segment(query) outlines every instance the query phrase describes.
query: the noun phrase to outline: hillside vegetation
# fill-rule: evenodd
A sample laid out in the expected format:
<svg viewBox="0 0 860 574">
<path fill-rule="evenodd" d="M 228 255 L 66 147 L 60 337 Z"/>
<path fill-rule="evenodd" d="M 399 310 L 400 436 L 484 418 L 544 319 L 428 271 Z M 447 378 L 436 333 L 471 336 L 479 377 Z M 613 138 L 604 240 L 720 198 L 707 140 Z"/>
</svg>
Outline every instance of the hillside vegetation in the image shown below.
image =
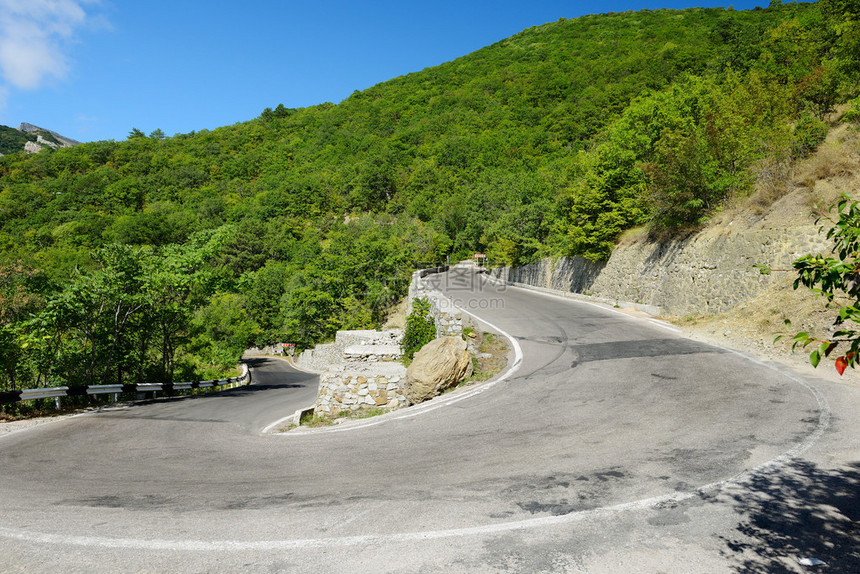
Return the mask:
<svg viewBox="0 0 860 574">
<path fill-rule="evenodd" d="M 779 179 L 788 166 L 812 151 L 828 132 L 823 117 L 835 105 L 856 96 L 860 37 L 856 1 L 824 0 L 815 4 L 779 4 L 750 11 L 704 9 L 643 11 L 590 16 L 538 26 L 454 61 L 382 83 L 340 102 L 301 109 L 267 108 L 258 118 L 228 127 L 167 137 L 159 130 L 147 135 L 134 128 L 125 142 L 103 141 L 31 155 L 16 154 L 0 158 L 0 353 L 4 357 L 0 390 L 25 386 L 186 379 L 211 376 L 234 363 L 245 346 L 287 340 L 305 348 L 341 329 L 374 326 L 403 294 L 412 268 L 485 250 L 495 263 L 519 264 L 547 255 L 580 255 L 596 260 L 606 258 L 622 230 L 644 225 L 658 238 L 686 232 L 703 224 L 729 200 L 748 193 L 756 180 Z"/>
</svg>

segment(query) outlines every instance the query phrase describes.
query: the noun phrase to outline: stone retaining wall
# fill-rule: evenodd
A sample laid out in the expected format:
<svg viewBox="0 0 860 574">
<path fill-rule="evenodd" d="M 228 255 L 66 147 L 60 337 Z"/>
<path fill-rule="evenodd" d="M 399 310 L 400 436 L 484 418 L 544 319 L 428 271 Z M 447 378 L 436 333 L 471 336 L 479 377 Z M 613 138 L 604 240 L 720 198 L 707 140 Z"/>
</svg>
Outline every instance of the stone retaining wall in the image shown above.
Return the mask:
<svg viewBox="0 0 860 574">
<path fill-rule="evenodd" d="M 412 301 L 416 298 L 427 298 L 431 304 L 430 315 L 435 322 L 437 338 L 448 336 L 461 336 L 463 331 L 463 322 L 462 313 L 455 308 L 451 300 L 438 291 L 431 288 L 421 280 L 431 272 L 442 272 L 447 271 L 447 267 L 416 271 L 413 275 L 409 289 L 407 314 L 412 314 Z"/>
<path fill-rule="evenodd" d="M 380 331 L 360 331 L 338 331 L 334 342 L 319 345 L 300 354 L 296 359 L 296 364 L 304 369 L 321 373 L 318 394 L 314 409 L 314 416 L 333 418 L 344 412 L 354 413 L 381 408 L 389 411 L 408 405 L 404 392 L 406 368 L 395 360 L 400 358 L 402 330 Z M 439 292 L 428 288 L 421 281 L 422 277 L 434 272 L 445 272 L 447 267 L 415 272 L 409 290 L 409 313 L 413 297 L 427 297 L 431 303 L 430 314 L 436 323 L 437 337 L 460 336 L 463 330 L 462 316 L 450 300 Z"/>
<path fill-rule="evenodd" d="M 606 263 L 594 263 L 581 258 L 555 258 L 520 267 L 494 269 L 491 274 L 502 281 L 588 295 L 609 300 L 634 302 L 651 307 L 654 313 L 678 316 L 721 313 L 760 293 L 774 279 L 760 273 L 755 264 L 765 264 L 775 268 L 790 268 L 793 261 L 803 254 L 829 250 L 828 243 L 814 225 L 781 229 L 759 229 L 728 233 L 700 233 L 687 239 L 661 243 L 643 241 L 617 247 Z"/>
<path fill-rule="evenodd" d="M 295 360 L 296 365 L 303 369 L 315 372 L 323 372 L 331 366 L 345 364 L 348 360 L 346 353 L 346 349 L 362 345 L 383 345 L 387 347 L 393 345 L 398 347 L 403 330 L 397 329 L 386 331 L 364 330 L 337 331 L 335 342 L 318 345 L 312 349 L 304 350 Z M 384 357 L 378 357 L 371 353 L 364 353 L 354 350 L 355 357 L 350 358 L 369 360 L 376 360 L 380 358 L 393 358 L 393 349 L 387 349 Z"/>
<path fill-rule="evenodd" d="M 252 347 L 246 350 L 244 354 L 253 355 L 283 355 L 283 347 L 279 345 L 268 345 L 270 346 L 258 347 Z"/>
<path fill-rule="evenodd" d="M 314 410 L 314 416 L 334 417 L 343 412 L 357 413 L 378 408 L 390 410 L 406 406 L 407 402 L 403 392 L 406 369 L 401 363 L 378 363 L 371 365 L 348 365 L 332 368 L 321 375 L 318 395 Z"/>
</svg>

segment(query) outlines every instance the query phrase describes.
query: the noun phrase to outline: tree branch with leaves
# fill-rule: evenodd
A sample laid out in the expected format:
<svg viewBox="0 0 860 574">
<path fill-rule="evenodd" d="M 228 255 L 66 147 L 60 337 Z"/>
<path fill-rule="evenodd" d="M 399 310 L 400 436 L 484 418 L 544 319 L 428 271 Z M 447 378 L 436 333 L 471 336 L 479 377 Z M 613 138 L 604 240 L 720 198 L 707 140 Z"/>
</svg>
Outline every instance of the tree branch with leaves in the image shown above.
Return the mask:
<svg viewBox="0 0 860 574">
<path fill-rule="evenodd" d="M 800 332 L 794 335 L 794 348 L 798 346 L 806 347 L 816 345 L 810 356 L 810 363 L 816 368 L 823 357 L 828 357 L 837 352 L 835 366 L 840 375 L 849 367 L 855 368 L 860 358 L 860 308 L 860 203 L 849 196 L 844 197 L 830 209 L 836 212 L 838 218 L 823 217 L 834 225 L 827 230 L 826 237 L 833 241 L 834 246 L 832 255 L 806 255 L 799 258 L 792 265 L 798 275 L 793 284 L 794 289 L 804 286 L 817 295 L 825 298 L 829 306 L 836 308 L 838 313 L 834 321 L 835 329 L 832 336 L 824 338 L 817 337 L 807 332 Z"/>
</svg>

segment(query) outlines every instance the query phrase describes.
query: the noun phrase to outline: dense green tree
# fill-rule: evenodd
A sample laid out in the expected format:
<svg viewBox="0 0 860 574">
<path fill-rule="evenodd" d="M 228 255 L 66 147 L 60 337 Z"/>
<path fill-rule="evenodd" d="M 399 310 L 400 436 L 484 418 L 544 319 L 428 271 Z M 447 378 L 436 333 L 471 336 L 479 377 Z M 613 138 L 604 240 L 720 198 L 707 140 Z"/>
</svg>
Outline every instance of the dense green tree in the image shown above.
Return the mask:
<svg viewBox="0 0 860 574">
<path fill-rule="evenodd" d="M 850 92 L 856 91 L 860 80 L 860 3 L 855 0 L 821 0 L 819 4 L 828 25 L 828 30 L 832 37 L 832 43 L 830 47 L 830 54 L 837 69 L 842 75 L 843 88 Z"/>
</svg>

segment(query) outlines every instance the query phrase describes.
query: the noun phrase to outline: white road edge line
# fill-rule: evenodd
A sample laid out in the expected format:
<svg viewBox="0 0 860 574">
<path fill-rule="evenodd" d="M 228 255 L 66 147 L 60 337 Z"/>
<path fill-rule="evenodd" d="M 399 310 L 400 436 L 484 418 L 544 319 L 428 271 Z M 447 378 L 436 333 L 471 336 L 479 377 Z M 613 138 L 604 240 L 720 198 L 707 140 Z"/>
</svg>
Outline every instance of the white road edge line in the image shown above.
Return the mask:
<svg viewBox="0 0 860 574">
<path fill-rule="evenodd" d="M 433 400 L 410 408 L 403 411 L 396 411 L 392 413 L 354 423 L 346 423 L 338 427 L 317 429 L 301 430 L 301 427 L 285 433 L 279 433 L 275 436 L 287 436 L 291 437 L 308 436 L 315 436 L 321 434 L 353 431 L 383 424 L 393 421 L 411 418 L 454 404 L 482 393 L 490 388 L 512 376 L 520 368 L 523 358 L 522 350 L 516 339 L 504 330 L 460 307 L 454 306 L 460 311 L 466 313 L 505 337 L 509 340 L 514 351 L 514 360 L 511 366 L 498 378 L 446 399 L 444 395 Z M 264 429 L 263 434 L 271 428 L 295 415 L 290 415 L 279 420 Z"/>
<path fill-rule="evenodd" d="M 586 297 L 588 296 L 570 297 L 566 296 L 563 292 L 555 293 L 545 290 L 541 290 L 515 285 L 507 285 L 506 288 L 518 289 L 526 292 L 562 300 L 570 302 L 593 306 L 602 310 L 629 318 L 647 322 L 664 329 L 678 334 L 683 333 L 683 330 L 671 324 L 659 319 L 652 317 L 645 317 L 634 315 L 620 311 L 611 307 L 607 304 L 588 300 L 579 297 Z"/>
<path fill-rule="evenodd" d="M 306 407 L 305 409 L 300 409 L 294 413 L 290 415 L 281 418 L 268 425 L 263 429 L 260 432 L 261 435 L 269 434 L 271 430 L 279 425 L 284 423 L 289 420 L 297 417 L 301 411 L 305 410 L 312 407 L 313 405 L 310 407 Z"/>
<path fill-rule="evenodd" d="M 150 539 L 130 539 L 41 533 L 18 529 L 0 527 L 0 537 L 29 542 L 109 548 L 130 548 L 146 550 L 226 551 L 247 550 L 276 550 L 352 546 L 371 543 L 411 542 L 474 535 L 484 535 L 577 522 L 583 520 L 605 518 L 619 513 L 648 508 L 660 503 L 685 501 L 707 492 L 738 484 L 757 475 L 775 470 L 805 452 L 819 440 L 829 426 L 832 412 L 826 399 L 815 386 L 785 370 L 735 350 L 726 349 L 731 352 L 761 366 L 778 372 L 807 389 L 815 398 L 819 408 L 819 419 L 816 428 L 807 438 L 784 453 L 756 467 L 723 480 L 707 484 L 689 492 L 675 492 L 630 502 L 558 516 L 541 517 L 509 522 L 453 529 L 403 533 L 379 534 L 345 537 L 315 538 L 287 540 L 241 541 L 232 540 L 212 541 L 190 540 L 181 541 Z M 468 398 L 508 377 L 519 368 L 522 358 L 522 351 L 514 339 L 504 331 L 467 311 L 459 309 L 504 335 L 511 341 L 515 350 L 514 364 L 503 376 L 473 393 L 435 406 L 425 412 Z"/>
<path fill-rule="evenodd" d="M 793 374 L 733 350 L 737 354 L 762 366 L 779 372 L 809 390 L 819 405 L 820 414 L 817 427 L 805 440 L 776 458 L 727 479 L 707 484 L 689 492 L 675 492 L 625 503 L 558 516 L 541 517 L 508 522 L 452 529 L 417 532 L 372 534 L 359 536 L 256 541 L 224 540 L 215 541 L 114 538 L 43 533 L 0 527 L 0 536 L 25 542 L 45 544 L 61 544 L 90 547 L 113 548 L 129 548 L 141 550 L 212 551 L 229 551 L 246 550 L 261 551 L 353 546 L 367 544 L 382 544 L 401 543 L 480 535 L 487 535 L 606 518 L 622 513 L 650 508 L 666 502 L 682 502 L 731 485 L 737 485 L 757 475 L 775 470 L 809 449 L 823 434 L 829 425 L 832 413 L 826 400 L 817 388 Z"/>
<path fill-rule="evenodd" d="M 819 408 L 819 419 L 815 430 L 802 441 L 784 453 L 758 466 L 726 479 L 704 485 L 688 492 L 675 492 L 625 503 L 558 516 L 541 517 L 508 522 L 453 529 L 418 532 L 373 534 L 360 536 L 257 541 L 221 540 L 217 541 L 114 538 L 41 533 L 18 529 L 0 527 L 0 537 L 29 542 L 109 548 L 130 548 L 148 550 L 220 551 L 253 550 L 276 550 L 352 546 L 371 543 L 386 544 L 439 539 L 475 535 L 486 535 L 576 522 L 584 520 L 605 518 L 624 512 L 649 508 L 665 502 L 682 502 L 712 491 L 717 491 L 731 485 L 738 485 L 751 478 L 777 469 L 805 452 L 819 440 L 830 424 L 832 412 L 826 399 L 816 387 L 784 369 L 732 349 L 726 350 L 762 366 L 778 372 L 807 389 L 815 398 Z M 516 371 L 522 359 L 522 353 L 516 341 L 507 333 L 487 322 L 479 319 L 512 340 L 515 350 L 515 364 L 493 384 L 506 378 Z M 438 404 L 425 413 L 468 397 L 463 396 L 454 400 Z M 472 396 L 493 385 L 488 385 L 467 396 Z"/>
</svg>

